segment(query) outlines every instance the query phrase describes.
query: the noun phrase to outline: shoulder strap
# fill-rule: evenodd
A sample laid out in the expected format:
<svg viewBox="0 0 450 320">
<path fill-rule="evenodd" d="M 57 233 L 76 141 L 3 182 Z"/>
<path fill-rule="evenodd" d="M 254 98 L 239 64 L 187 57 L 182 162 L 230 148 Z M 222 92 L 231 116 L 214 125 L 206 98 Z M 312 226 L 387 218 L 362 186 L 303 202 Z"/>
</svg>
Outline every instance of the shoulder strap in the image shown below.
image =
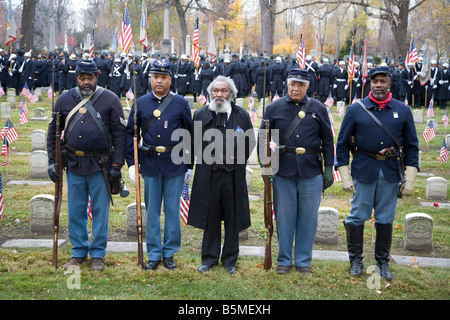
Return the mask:
<svg viewBox="0 0 450 320">
<path fill-rule="evenodd" d="M 400 150 L 401 150 L 402 147 L 399 142 L 397 138 L 380 122 L 365 106 L 359 99 L 357 102 L 366 113 L 384 130 L 395 143 Z"/>
<path fill-rule="evenodd" d="M 158 110 L 159 110 L 161 114 L 174 97 L 176 93 L 170 92 L 169 93 L 165 99 L 159 106 L 157 109 Z M 144 125 L 141 130 L 141 136 L 142 138 L 153 123 L 157 118 L 152 113 L 152 115 Z M 137 100 L 136 102 L 136 107 L 137 105 Z M 136 109 L 135 107 L 135 111 L 136 113 Z"/>
<path fill-rule="evenodd" d="M 280 145 L 285 145 L 285 144 L 294 131 L 298 126 L 303 119 L 296 115 L 285 132 L 281 140 L 280 141 Z M 304 105 L 303 105 L 300 111 L 301 112 L 302 110 L 305 114 L 305 117 L 308 108 L 310 104 L 311 99 L 309 97 L 307 101 Z"/>
<path fill-rule="evenodd" d="M 78 94 L 82 99 L 75 107 L 71 110 L 66 118 L 65 123 L 65 127 L 66 129 L 69 122 L 69 121 L 74 114 L 93 96 L 95 92 L 88 96 L 84 97 L 82 96 L 80 91 L 78 87 L 75 88 L 75 89 Z"/>
</svg>

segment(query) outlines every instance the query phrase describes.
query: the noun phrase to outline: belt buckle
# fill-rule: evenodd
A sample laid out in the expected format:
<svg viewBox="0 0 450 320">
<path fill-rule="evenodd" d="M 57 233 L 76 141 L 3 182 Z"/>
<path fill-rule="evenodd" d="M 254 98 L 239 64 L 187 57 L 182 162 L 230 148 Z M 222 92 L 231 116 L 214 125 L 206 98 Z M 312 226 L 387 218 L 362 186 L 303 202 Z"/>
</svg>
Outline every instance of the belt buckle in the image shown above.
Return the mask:
<svg viewBox="0 0 450 320">
<path fill-rule="evenodd" d="M 296 155 L 303 154 L 306 152 L 306 149 L 302 147 L 299 147 L 295 149 L 296 153 Z"/>
<path fill-rule="evenodd" d="M 384 155 L 376 154 L 376 160 L 386 160 L 386 156 Z"/>
<path fill-rule="evenodd" d="M 162 146 L 158 146 L 154 149 L 159 153 L 162 153 L 166 151 L 166 147 Z"/>
<path fill-rule="evenodd" d="M 80 150 L 77 150 L 74 152 L 76 156 L 80 157 L 84 157 L 85 155 L 85 153 L 84 152 Z"/>
</svg>

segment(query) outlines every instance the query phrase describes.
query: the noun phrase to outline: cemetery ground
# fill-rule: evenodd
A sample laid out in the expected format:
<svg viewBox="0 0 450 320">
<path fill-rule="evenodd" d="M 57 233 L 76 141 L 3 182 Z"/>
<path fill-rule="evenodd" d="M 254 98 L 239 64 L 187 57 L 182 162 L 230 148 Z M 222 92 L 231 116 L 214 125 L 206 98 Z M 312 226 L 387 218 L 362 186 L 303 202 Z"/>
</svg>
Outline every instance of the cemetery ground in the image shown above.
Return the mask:
<svg viewBox="0 0 450 320">
<path fill-rule="evenodd" d="M 239 256 L 236 274 L 230 275 L 220 265 L 203 274 L 197 273 L 197 268 L 201 263 L 201 251 L 202 231 L 185 225 L 180 221 L 182 229 L 182 246 L 174 258 L 178 267 L 172 272 L 161 266 L 155 271 L 145 271 L 137 266 L 137 252 L 107 252 L 104 262 L 106 266 L 103 272 L 92 271 L 90 261 L 80 267 L 79 288 L 70 287 L 73 273 L 64 271 L 61 266 L 70 259 L 70 245 L 67 232 L 67 186 L 64 178 L 63 199 L 60 220 L 59 239 L 67 240 L 59 249 L 59 267 L 56 271 L 51 265 L 52 248 L 0 248 L 0 299 L 5 300 L 138 300 L 142 299 L 167 300 L 402 300 L 448 300 L 450 296 L 449 277 L 450 269 L 424 266 L 413 261 L 410 265 L 395 264 L 391 259 L 390 268 L 396 278 L 391 282 L 374 278 L 374 274 L 366 270 L 375 265 L 374 252 L 375 229 L 372 221 L 367 221 L 365 225 L 364 264 L 365 274 L 359 278 L 348 274 L 349 262 L 312 259 L 312 275 L 306 276 L 293 270 L 287 275 L 276 275 L 277 240 L 275 231 L 272 243 L 272 269 L 266 272 L 263 268 L 263 256 Z M 448 133 L 440 122 L 444 111 L 436 108 L 434 118 L 438 123 L 438 135 L 427 145 L 421 136 L 426 122 L 416 123 L 421 152 L 421 175 L 417 175 L 414 196 L 398 199 L 396 218 L 394 222 L 391 255 L 401 255 L 415 257 L 450 258 L 449 208 L 440 206 L 422 206 L 421 201 L 434 202 L 426 199 L 426 180 L 432 175 L 450 180 L 450 161 L 440 165 L 438 159 L 442 140 Z M 19 127 L 18 108 L 11 111 L 11 119 L 20 136 L 11 145 L 11 155 L 7 166 L 1 167 L 4 203 L 4 217 L 0 221 L 0 245 L 9 239 L 52 239 L 52 234 L 32 232 L 30 228 L 30 199 L 39 194 L 54 195 L 54 184 L 36 186 L 8 184 L 12 180 L 28 180 L 45 181 L 49 179 L 31 179 L 30 172 L 31 132 L 38 129 L 47 130 L 48 121 L 31 121 Z M 250 202 L 252 225 L 248 231 L 248 239 L 240 239 L 240 246 L 264 247 L 266 236 L 263 214 L 263 183 L 258 165 L 253 165 L 253 185 L 250 195 L 255 196 Z M 432 251 L 413 251 L 404 249 L 405 225 L 405 215 L 414 212 L 426 213 L 433 218 Z M 342 191 L 341 182 L 335 182 L 323 195 L 321 207 L 331 207 L 338 210 L 338 245 L 315 244 L 314 250 L 346 252 L 345 230 L 341 222 L 349 212 L 351 195 Z M 136 237 L 127 236 L 126 207 L 135 201 L 135 185 L 128 177 L 128 172 L 126 164 L 121 171 L 130 194 L 127 198 L 114 197 L 114 206 L 110 206 L 109 241 L 136 242 Z M 32 118 L 33 108 L 45 108 L 47 117 L 51 118 L 51 103 L 44 91 L 43 100 L 34 104 L 28 103 L 28 118 Z M 341 119 L 333 105 L 334 127 L 338 135 Z M 248 110 L 246 98 L 243 107 Z M 91 233 L 91 224 L 88 220 L 88 229 Z M 6 101 L 6 95 L 0 101 Z M 259 126 L 260 119 L 254 126 Z M 194 108 L 200 107 L 196 102 Z"/>
</svg>

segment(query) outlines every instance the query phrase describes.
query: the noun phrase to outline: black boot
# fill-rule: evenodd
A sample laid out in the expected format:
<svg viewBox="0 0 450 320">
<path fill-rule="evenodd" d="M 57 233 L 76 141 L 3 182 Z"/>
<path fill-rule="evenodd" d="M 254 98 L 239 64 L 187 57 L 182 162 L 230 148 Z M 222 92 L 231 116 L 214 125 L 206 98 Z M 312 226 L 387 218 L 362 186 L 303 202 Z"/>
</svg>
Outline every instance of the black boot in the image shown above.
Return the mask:
<svg viewBox="0 0 450 320">
<path fill-rule="evenodd" d="M 380 270 L 380 276 L 388 280 L 395 279 L 391 272 L 388 265 L 391 245 L 392 241 L 392 224 L 381 224 L 375 223 L 376 234 L 375 253 L 376 264 Z"/>
<path fill-rule="evenodd" d="M 362 276 L 363 264 L 362 260 L 363 258 L 363 244 L 364 242 L 363 237 L 364 229 L 364 225 L 355 225 L 347 223 L 343 221 L 347 234 L 347 244 L 350 262 L 350 274 L 357 276 Z"/>
</svg>

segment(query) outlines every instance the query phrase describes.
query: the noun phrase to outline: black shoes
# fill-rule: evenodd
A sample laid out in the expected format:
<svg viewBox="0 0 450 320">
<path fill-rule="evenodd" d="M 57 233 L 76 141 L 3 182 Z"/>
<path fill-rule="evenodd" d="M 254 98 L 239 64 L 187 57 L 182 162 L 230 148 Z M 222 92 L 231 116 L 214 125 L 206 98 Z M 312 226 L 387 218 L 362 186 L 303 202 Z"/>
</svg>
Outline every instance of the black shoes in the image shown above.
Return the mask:
<svg viewBox="0 0 450 320">
<path fill-rule="evenodd" d="M 170 258 L 163 258 L 163 261 L 164 267 L 170 270 L 174 270 L 176 268 L 176 264 L 173 259 L 173 257 L 168 257 Z M 145 270 L 156 270 L 158 266 L 160 263 L 160 261 L 151 261 L 149 260 L 147 264 L 144 267 Z"/>
<path fill-rule="evenodd" d="M 202 273 L 210 270 L 214 265 L 209 265 L 203 264 L 197 269 L 199 273 Z M 232 274 L 236 271 L 236 267 L 234 266 L 224 266 L 224 269 L 228 272 L 226 273 Z"/>
</svg>

